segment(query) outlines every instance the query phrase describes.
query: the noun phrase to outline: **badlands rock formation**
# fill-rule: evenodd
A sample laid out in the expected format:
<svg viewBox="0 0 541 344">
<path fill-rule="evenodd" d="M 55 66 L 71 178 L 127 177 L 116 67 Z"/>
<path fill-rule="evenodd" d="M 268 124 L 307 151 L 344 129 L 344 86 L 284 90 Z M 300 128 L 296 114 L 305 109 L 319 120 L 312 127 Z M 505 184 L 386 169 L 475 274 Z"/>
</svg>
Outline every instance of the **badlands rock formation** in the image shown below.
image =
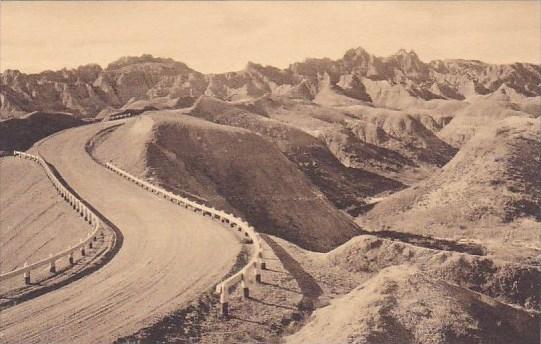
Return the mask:
<svg viewBox="0 0 541 344">
<path fill-rule="evenodd" d="M 536 241 L 538 237 L 538 224 L 541 212 L 541 162 L 539 154 L 541 131 L 541 122 L 539 118 L 510 117 L 487 126 L 478 132 L 457 154 L 454 158 L 437 173 L 414 187 L 395 194 L 376 204 L 374 208 L 358 221 L 369 228 L 392 228 L 396 230 L 440 236 L 488 238 L 511 238 Z"/>
<path fill-rule="evenodd" d="M 18 116 L 29 111 L 68 111 L 84 117 L 93 117 L 107 107 L 120 108 L 131 100 L 148 99 L 160 97 L 194 99 L 204 94 L 226 100 L 235 100 L 259 97 L 268 94 L 279 95 L 312 100 L 323 105 L 353 105 L 365 103 L 396 109 L 434 107 L 442 100 L 464 100 L 476 95 L 486 95 L 496 91 L 504 85 L 523 97 L 540 96 L 541 67 L 535 64 L 519 63 L 507 65 L 494 65 L 472 60 L 449 60 L 424 62 L 412 51 L 401 50 L 389 57 L 375 57 L 359 47 L 347 51 L 341 59 L 335 60 L 314 58 L 295 63 L 284 69 L 249 63 L 243 71 L 205 75 L 190 68 L 183 63 L 168 59 L 144 55 L 137 57 L 124 57 L 103 68 L 97 65 L 86 65 L 73 70 L 47 71 L 37 74 L 27 74 L 14 70 L 7 70 L 0 75 L 1 85 L 0 92 L 1 116 L 5 118 Z"/>
</svg>

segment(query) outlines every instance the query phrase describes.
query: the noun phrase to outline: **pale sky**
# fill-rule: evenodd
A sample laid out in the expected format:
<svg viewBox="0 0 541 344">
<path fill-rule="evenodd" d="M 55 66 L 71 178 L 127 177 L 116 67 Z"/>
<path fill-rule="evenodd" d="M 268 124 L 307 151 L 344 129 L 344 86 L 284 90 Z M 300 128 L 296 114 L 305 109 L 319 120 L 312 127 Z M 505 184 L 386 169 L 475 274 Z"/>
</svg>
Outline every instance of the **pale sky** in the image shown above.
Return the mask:
<svg viewBox="0 0 541 344">
<path fill-rule="evenodd" d="M 242 70 L 248 61 L 272 65 L 282 68 L 308 57 L 329 57 L 335 59 L 341 57 L 347 49 L 361 46 L 371 53 L 380 56 L 387 56 L 402 48 L 415 50 L 422 60 L 449 58 L 477 59 L 494 63 L 528 62 L 541 63 L 541 1 L 518 2 L 489 1 L 375 2 L 104 2 L 1 2 L 0 4 L 0 69 L 18 69 L 27 73 L 75 67 L 82 64 L 97 63 L 104 66 L 122 56 L 148 54 L 182 61 L 197 70 L 206 73 Z"/>
</svg>

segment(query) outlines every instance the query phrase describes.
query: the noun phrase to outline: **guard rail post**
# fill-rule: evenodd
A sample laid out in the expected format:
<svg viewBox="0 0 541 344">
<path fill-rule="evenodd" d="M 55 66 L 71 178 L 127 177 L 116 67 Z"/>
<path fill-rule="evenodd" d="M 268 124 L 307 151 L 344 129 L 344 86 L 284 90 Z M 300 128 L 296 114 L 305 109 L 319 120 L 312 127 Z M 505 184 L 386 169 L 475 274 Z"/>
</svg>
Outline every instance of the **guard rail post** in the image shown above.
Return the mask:
<svg viewBox="0 0 541 344">
<path fill-rule="evenodd" d="M 53 256 L 52 252 L 49 257 L 50 259 L 51 257 L 51 260 L 49 266 L 49 271 L 52 273 L 56 273 L 56 266 L 55 261 L 56 260 L 52 259 Z"/>
<path fill-rule="evenodd" d="M 255 278 L 256 283 L 261 283 L 261 271 L 256 260 L 255 262 L 254 260 L 253 265 L 253 266 Z"/>
<path fill-rule="evenodd" d="M 245 299 L 249 298 L 250 295 L 249 290 L 249 281 L 247 277 L 248 277 L 246 273 L 243 273 L 242 276 L 241 287 L 243 292 L 243 296 Z"/>
<path fill-rule="evenodd" d="M 221 315 L 225 317 L 229 316 L 229 292 L 228 288 L 225 283 L 222 283 L 220 298 L 221 311 Z"/>
<path fill-rule="evenodd" d="M 263 255 L 261 249 L 260 249 L 257 255 L 258 263 L 260 266 L 261 270 L 266 270 L 266 262 L 264 262 L 263 257 Z M 260 248 L 262 247 L 260 246 L 259 246 Z"/>
<path fill-rule="evenodd" d="M 29 270 L 24 273 L 24 281 L 26 285 L 29 285 L 30 283 L 30 270 Z M 28 268 L 28 264 L 26 261 L 24 264 L 25 269 L 27 266 Z"/>
</svg>

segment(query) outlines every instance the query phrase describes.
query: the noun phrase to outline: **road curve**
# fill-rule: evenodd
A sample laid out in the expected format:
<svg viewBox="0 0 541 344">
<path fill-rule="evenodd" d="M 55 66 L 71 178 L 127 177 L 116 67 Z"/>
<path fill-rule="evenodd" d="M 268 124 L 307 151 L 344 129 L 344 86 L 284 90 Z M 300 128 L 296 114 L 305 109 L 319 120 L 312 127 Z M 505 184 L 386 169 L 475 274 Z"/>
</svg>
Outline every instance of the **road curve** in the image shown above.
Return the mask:
<svg viewBox="0 0 541 344">
<path fill-rule="evenodd" d="M 40 143 L 36 148 L 48 162 L 52 163 L 70 186 L 82 197 L 119 228 L 123 235 L 123 245 L 115 257 L 106 265 L 97 271 L 69 285 L 3 311 L 0 317 L 0 343 L 109 343 L 120 337 L 129 335 L 164 315 L 178 308 L 218 282 L 232 266 L 240 249 L 240 243 L 233 233 L 217 223 L 174 205 L 134 185 L 109 171 L 94 161 L 87 153 L 84 147 L 87 141 L 102 129 L 113 124 L 99 123 L 67 130 Z"/>
</svg>

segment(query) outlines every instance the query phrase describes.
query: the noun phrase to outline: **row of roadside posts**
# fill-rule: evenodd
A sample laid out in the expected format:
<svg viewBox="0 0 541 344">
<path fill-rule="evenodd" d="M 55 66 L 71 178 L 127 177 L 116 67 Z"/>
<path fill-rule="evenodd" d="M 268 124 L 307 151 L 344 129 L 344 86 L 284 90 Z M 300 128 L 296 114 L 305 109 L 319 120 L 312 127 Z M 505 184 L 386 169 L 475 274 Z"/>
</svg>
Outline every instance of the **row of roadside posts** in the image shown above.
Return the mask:
<svg viewBox="0 0 541 344">
<path fill-rule="evenodd" d="M 228 316 L 229 312 L 229 304 L 231 289 L 240 282 L 244 298 L 250 298 L 250 289 L 261 282 L 261 271 L 266 269 L 266 265 L 263 259 L 263 242 L 260 236 L 249 223 L 233 215 L 217 209 L 193 201 L 177 195 L 156 186 L 146 181 L 136 177 L 108 162 L 105 165 L 108 169 L 148 191 L 157 195 L 173 203 L 212 219 L 237 230 L 247 241 L 252 243 L 254 248 L 250 261 L 239 271 L 218 284 L 215 289 L 216 293 L 220 295 L 220 307 L 222 316 Z"/>
</svg>

